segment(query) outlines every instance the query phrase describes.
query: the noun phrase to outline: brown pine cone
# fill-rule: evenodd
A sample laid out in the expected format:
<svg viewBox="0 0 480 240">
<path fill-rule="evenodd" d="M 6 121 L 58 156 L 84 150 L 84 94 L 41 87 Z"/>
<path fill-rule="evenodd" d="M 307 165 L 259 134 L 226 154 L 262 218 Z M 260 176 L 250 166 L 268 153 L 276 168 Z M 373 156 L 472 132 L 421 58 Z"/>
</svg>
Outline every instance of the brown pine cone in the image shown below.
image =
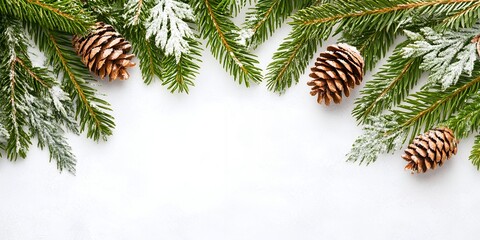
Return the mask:
<svg viewBox="0 0 480 240">
<path fill-rule="evenodd" d="M 326 52 L 322 52 L 315 63 L 315 67 L 311 68 L 311 73 L 309 76 L 313 79 L 306 84 L 312 87 L 310 94 L 313 96 L 317 95 L 317 101 L 320 105 L 323 100 L 328 107 L 332 101 L 337 104 L 340 103 L 342 99 L 342 93 L 347 97 L 349 97 L 351 89 L 360 84 L 363 79 L 364 71 L 364 59 L 355 48 L 347 44 L 329 45 Z"/>
<path fill-rule="evenodd" d="M 98 22 L 90 33 L 83 37 L 79 36 L 75 36 L 72 40 L 75 50 L 81 57 L 82 62 L 87 66 L 89 70 L 104 79 L 105 76 L 109 76 L 110 81 L 115 80 L 118 78 L 124 80 L 130 76 L 125 68 L 136 66 L 131 60 L 135 55 L 127 53 L 131 50 L 131 44 L 126 40 L 111 26 L 102 22 Z"/>
<path fill-rule="evenodd" d="M 455 137 L 453 131 L 448 128 L 442 127 L 440 128 L 436 128 L 416 137 L 406 150 L 402 158 L 409 162 L 406 166 L 405 169 L 411 170 L 412 173 L 423 173 L 430 169 L 434 170 L 437 166 L 442 166 L 444 162 L 452 157 L 452 155 L 456 154 L 458 141 Z"/>
</svg>

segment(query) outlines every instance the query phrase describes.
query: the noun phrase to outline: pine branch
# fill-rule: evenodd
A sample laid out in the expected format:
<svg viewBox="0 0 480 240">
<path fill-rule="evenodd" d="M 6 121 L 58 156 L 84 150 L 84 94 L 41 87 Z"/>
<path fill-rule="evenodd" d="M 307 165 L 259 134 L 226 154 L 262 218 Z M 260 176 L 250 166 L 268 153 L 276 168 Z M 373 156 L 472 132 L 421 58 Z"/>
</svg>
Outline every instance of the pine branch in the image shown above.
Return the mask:
<svg viewBox="0 0 480 240">
<path fill-rule="evenodd" d="M 417 83 L 421 76 L 422 72 L 420 69 L 421 57 L 403 58 L 403 48 L 411 42 L 407 41 L 398 46 L 385 65 L 381 68 L 379 72 L 375 74 L 373 79 L 368 81 L 360 93 L 361 96 L 355 101 L 355 107 L 352 113 L 355 118 L 360 122 L 364 122 L 372 115 L 377 115 L 381 113 L 385 110 L 390 109 L 400 103 L 407 96 L 409 92 Z"/>
<path fill-rule="evenodd" d="M 240 45 L 236 40 L 239 38 L 239 28 L 231 21 L 229 13 L 224 11 L 220 8 L 221 0 L 191 0 L 195 12 L 200 33 L 203 38 L 207 39 L 212 53 L 220 62 L 224 67 L 240 84 L 244 83 L 248 87 L 251 82 L 257 83 L 261 82 L 261 70 L 255 66 L 258 62 L 254 55 L 248 52 L 245 46 Z"/>
<path fill-rule="evenodd" d="M 145 9 L 153 5 L 153 1 L 151 0 L 128 0 L 125 4 L 124 10 L 125 8 L 126 12 L 125 14 L 126 20 L 125 18 L 127 26 L 135 26 L 139 24 L 144 21 L 146 17 L 145 14 L 146 10 Z"/>
<path fill-rule="evenodd" d="M 445 28 L 457 29 L 462 28 L 469 28 L 473 26 L 479 20 L 480 16 L 480 2 L 468 2 L 464 8 L 460 10 L 459 10 L 455 13 L 450 15 L 443 20 L 442 24 L 443 24 Z"/>
<path fill-rule="evenodd" d="M 451 129 L 455 130 L 455 136 L 460 139 L 468 137 L 471 133 L 480 131 L 480 96 L 474 95 L 472 99 L 457 113 L 455 117 L 449 119 L 445 124 Z"/>
<path fill-rule="evenodd" d="M 201 51 L 199 42 L 193 39 L 189 39 L 189 53 L 185 54 L 182 54 L 178 62 L 176 61 L 175 57 L 171 56 L 165 57 L 162 64 L 164 66 L 163 73 L 164 85 L 168 86 L 168 88 L 172 93 L 176 91 L 179 92 L 184 92 L 189 93 L 189 86 L 194 86 L 193 82 L 198 74 L 200 68 L 198 64 L 200 56 Z"/>
<path fill-rule="evenodd" d="M 84 8 L 90 10 L 97 17 L 97 21 L 101 21 L 114 26 L 117 31 L 124 28 L 131 27 L 133 22 L 136 26 L 146 18 L 146 9 L 150 8 L 152 4 L 150 3 L 155 0 L 89 0 L 85 2 Z"/>
<path fill-rule="evenodd" d="M 252 0 L 220 0 L 218 5 L 218 9 L 229 13 L 230 15 L 235 16 L 240 12 L 242 8 L 246 6 L 247 2 L 251 4 Z"/>
<path fill-rule="evenodd" d="M 456 84 L 444 90 L 441 85 L 434 85 L 424 89 L 419 92 L 412 95 L 405 100 L 404 103 L 390 113 L 385 115 L 381 115 L 378 119 L 385 119 L 396 122 L 394 124 L 390 124 L 389 128 L 376 133 L 369 131 L 369 126 L 377 124 L 373 122 L 369 122 L 365 127 L 365 134 L 361 136 L 356 140 L 352 151 L 349 155 L 349 160 L 354 161 L 361 161 L 365 159 L 367 163 L 375 161 L 380 153 L 387 153 L 396 149 L 391 146 L 396 146 L 398 142 L 404 143 L 408 137 L 412 138 L 421 133 L 447 120 L 455 114 L 458 110 L 463 108 L 468 101 L 480 91 L 480 64 L 476 63 L 473 73 L 474 78 L 463 75 Z M 377 149 L 382 149 L 382 151 L 363 151 L 359 146 L 369 145 L 368 141 L 371 140 L 371 136 L 383 138 L 376 141 L 383 146 L 378 146 Z"/>
<path fill-rule="evenodd" d="M 107 23 L 112 25 L 127 39 L 132 43 L 132 50 L 140 62 L 139 66 L 142 73 L 143 80 L 147 84 L 151 84 L 157 76 L 162 82 L 163 74 L 163 62 L 164 57 L 163 50 L 155 45 L 150 39 L 146 39 L 146 31 L 145 22 L 149 16 L 149 10 L 155 5 L 155 1 L 151 0 L 129 0 L 124 3 L 118 2 L 111 4 L 106 0 L 96 0 L 87 6 L 100 16 L 100 19 Z M 124 9 L 129 9 L 126 13 L 122 13 Z"/>
<path fill-rule="evenodd" d="M 58 124 L 62 125 L 71 132 L 78 135 L 79 133 L 79 127 L 78 123 L 75 118 L 75 109 L 71 99 L 68 94 L 69 93 L 64 92 L 60 85 L 55 84 L 54 86 L 50 88 L 47 94 L 52 106 L 51 113 L 50 113 Z"/>
<path fill-rule="evenodd" d="M 5 76 L 2 80 L 0 86 L 3 90 L 1 95 L 2 97 L 1 101 L 3 106 L 2 110 L 6 115 L 3 120 L 5 127 L 9 134 L 9 139 L 6 147 L 7 157 L 12 160 L 16 160 L 18 157 L 25 158 L 31 143 L 29 135 L 23 127 L 27 125 L 26 118 L 26 113 L 22 107 L 25 103 L 24 95 L 27 90 L 27 85 L 21 81 L 25 75 L 18 63 L 19 59 L 16 55 L 12 55 L 10 61 L 1 64 L 1 67 L 9 70 L 9 73 L 4 75 Z"/>
<path fill-rule="evenodd" d="M 23 34 L 18 21 L 6 21 L 6 18 L 0 17 L 0 47 L 5 50 L 5 54 L 2 56 L 0 64 L 0 89 L 1 93 L 0 95 L 1 111 L 3 112 L 1 121 L 8 132 L 9 138 L 6 145 L 7 158 L 15 161 L 18 157 L 25 158 L 31 143 L 29 135 L 25 128 L 27 123 L 25 109 L 25 94 L 28 90 L 29 85 L 25 82 L 29 77 L 28 73 L 19 62 L 27 59 L 27 41 Z"/>
<path fill-rule="evenodd" d="M 399 115 L 398 128 L 407 129 L 414 136 L 419 134 L 441 122 L 445 121 L 449 118 L 465 105 L 466 101 L 473 96 L 480 88 L 480 64 L 476 64 L 473 77 L 462 75 L 457 84 L 453 85 L 445 90 L 444 91 L 440 85 L 431 86 L 419 92 L 412 95 L 406 99 L 404 104 L 400 105 L 397 109 L 392 111 L 393 115 Z"/>
<path fill-rule="evenodd" d="M 382 29 L 377 29 L 375 25 L 363 31 L 360 31 L 356 28 L 352 28 L 348 29 L 346 28 L 342 29 L 342 35 L 341 42 L 345 42 L 357 48 L 363 57 L 365 64 L 365 70 L 372 70 L 375 66 L 377 62 L 385 56 L 387 52 L 393 44 L 396 38 L 397 32 L 400 25 L 399 23 L 396 28 Z"/>
<path fill-rule="evenodd" d="M 33 67 L 27 54 L 27 45 L 28 41 L 24 35 L 19 21 L 0 18 L 0 47 L 8 50 L 6 55 L 1 60 L 0 71 L 7 71 L 0 74 L 0 100 L 2 117 L 1 121 L 6 125 L 0 124 L 0 136 L 7 138 L 6 148 L 7 156 L 10 160 L 15 160 L 19 157 L 25 158 L 31 142 L 31 138 L 36 136 L 38 140 L 38 145 L 41 149 L 48 145 L 51 159 L 57 160 L 57 166 L 60 171 L 66 169 L 73 173 L 76 160 L 63 134 L 62 124 L 71 129 L 75 129 L 76 125 L 72 120 L 73 111 L 68 111 L 69 107 L 62 106 L 70 99 L 62 97 L 56 99 L 52 97 L 57 83 L 45 68 Z M 3 140 L 0 146 L 4 147 Z"/>
<path fill-rule="evenodd" d="M 389 28 L 395 23 L 403 20 L 409 17 L 409 13 L 413 10 L 418 9 L 422 15 L 441 15 L 448 16 L 453 15 L 466 9 L 477 2 L 476 0 L 425 0 L 421 1 L 415 0 L 393 0 L 387 1 L 366 0 L 362 1 L 339 1 L 334 4 L 326 4 L 320 7 L 312 7 L 299 12 L 295 17 L 293 25 L 306 27 L 304 29 L 319 27 L 323 25 L 330 25 L 342 20 L 341 26 L 347 25 L 352 26 L 357 25 L 359 29 L 363 29 L 369 26 L 370 24 L 375 23 L 378 29 Z"/>
<path fill-rule="evenodd" d="M 32 136 L 37 136 L 38 140 L 38 146 L 42 149 L 46 146 L 48 147 L 50 154 L 50 160 L 55 160 L 59 171 L 66 170 L 73 174 L 75 173 L 76 160 L 71 148 L 67 141 L 67 139 L 63 136 L 64 132 L 61 127 L 55 124 L 55 119 L 50 115 L 51 105 L 51 99 L 44 97 L 36 97 L 27 93 L 25 99 L 26 106 L 25 111 L 28 116 L 30 128 L 31 128 Z"/>
<path fill-rule="evenodd" d="M 299 64 L 291 67 L 290 77 L 297 77 L 304 72 L 305 58 L 309 59 L 313 57 L 313 52 L 303 51 L 301 55 L 297 53 L 300 49 L 300 44 L 315 41 L 319 43 L 331 36 L 335 28 L 339 29 L 334 33 L 338 33 L 345 29 L 356 29 L 357 32 L 363 33 L 369 31 L 374 25 L 376 31 L 390 34 L 399 32 L 398 24 L 408 22 L 417 15 L 430 16 L 434 16 L 439 15 L 448 16 L 464 9 L 466 5 L 477 0 L 436 0 L 428 1 L 406 0 L 377 1 L 375 0 L 365 0 L 363 1 L 336 1 L 331 3 L 305 8 L 293 16 L 294 21 L 292 22 L 293 28 L 292 32 L 275 54 L 274 62 L 270 64 L 267 81 L 271 82 L 271 90 L 282 92 L 286 89 L 274 86 L 290 86 L 293 81 L 298 81 L 298 79 L 283 78 L 284 67 L 286 70 L 293 61 Z M 281 61 L 287 61 L 284 65 L 278 63 Z M 371 67 L 373 60 L 368 60 Z M 378 53 L 372 55 L 379 57 Z M 380 52 L 385 51 L 384 47 Z"/>
<path fill-rule="evenodd" d="M 73 33 L 83 33 L 94 23 L 94 19 L 91 14 L 83 9 L 79 3 L 79 1 L 73 0 L 0 0 L 0 15 L 9 15 L 20 19 L 24 21 L 38 24 L 49 29 L 63 31 Z"/>
<path fill-rule="evenodd" d="M 189 4 L 173 0 L 158 0 L 150 10 L 150 14 L 145 21 L 144 25 L 146 29 L 145 42 L 154 43 L 156 47 L 161 48 L 164 55 L 160 64 L 163 70 L 162 77 L 163 81 L 163 85 L 167 85 L 169 89 L 172 93 L 176 91 L 189 93 L 189 86 L 194 86 L 193 82 L 199 70 L 198 62 L 200 61 L 200 44 L 187 22 L 194 20 L 193 12 Z"/>
<path fill-rule="evenodd" d="M 45 52 L 49 62 L 54 68 L 55 73 L 64 77 L 63 83 L 63 87 L 70 96 L 76 105 L 76 117 L 80 123 L 80 132 L 87 131 L 87 137 L 97 140 L 101 138 L 105 140 L 110 136 L 115 125 L 113 121 L 114 119 L 110 114 L 111 110 L 109 104 L 104 100 L 100 99 L 97 95 L 96 90 L 90 85 L 89 81 L 95 81 L 92 77 L 72 48 L 71 40 L 69 35 L 40 28 L 30 27 L 30 31 L 41 51 Z"/>
<path fill-rule="evenodd" d="M 471 154 L 470 154 L 469 158 L 473 165 L 476 166 L 477 170 L 480 170 L 480 135 L 477 135 L 475 138 L 474 144 L 472 148 Z"/>
<path fill-rule="evenodd" d="M 153 44 L 145 40 L 140 39 L 136 40 L 132 40 L 135 44 L 133 48 L 133 52 L 137 57 L 140 61 L 140 67 L 145 84 L 151 84 L 156 76 L 161 80 L 163 79 L 162 74 L 163 76 L 163 63 L 164 55 L 162 54 L 162 50 L 158 48 Z M 135 39 L 135 37 L 131 37 L 127 39 Z M 126 37 L 134 35 L 127 34 Z"/>
<path fill-rule="evenodd" d="M 379 154 L 388 153 L 401 147 L 407 135 L 406 131 L 402 129 L 396 129 L 399 120 L 394 116 L 388 115 L 390 116 L 369 116 L 367 123 L 363 128 L 363 134 L 354 141 L 351 151 L 347 154 L 347 161 L 353 162 L 357 162 L 360 164 L 364 164 L 368 165 L 376 161 Z"/>
<path fill-rule="evenodd" d="M 255 48 L 262 43 L 266 41 L 281 24 L 296 10 L 315 4 L 321 4 L 316 2 L 318 1 L 306 0 L 291 1 L 289 0 L 267 0 L 263 1 L 260 1 L 247 12 L 246 20 L 242 29 L 240 36 L 240 43 L 247 46 Z M 318 2 L 326 2 L 325 0 Z"/>
<path fill-rule="evenodd" d="M 308 63 L 317 50 L 317 46 L 321 44 L 321 40 L 313 39 L 303 39 L 305 38 L 295 39 L 293 36 L 297 34 L 294 30 L 289 36 L 281 45 L 273 57 L 274 60 L 268 65 L 267 70 L 268 72 L 266 76 L 267 85 L 268 89 L 275 92 L 282 93 L 294 83 L 298 83 L 301 74 L 303 74 Z"/>
</svg>

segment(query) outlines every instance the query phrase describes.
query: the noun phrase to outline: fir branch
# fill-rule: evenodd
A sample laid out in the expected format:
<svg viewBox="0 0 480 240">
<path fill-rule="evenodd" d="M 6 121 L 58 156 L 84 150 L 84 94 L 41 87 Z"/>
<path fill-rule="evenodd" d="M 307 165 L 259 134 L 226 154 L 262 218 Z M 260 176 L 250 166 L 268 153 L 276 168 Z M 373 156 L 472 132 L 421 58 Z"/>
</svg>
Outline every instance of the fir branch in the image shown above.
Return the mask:
<svg viewBox="0 0 480 240">
<path fill-rule="evenodd" d="M 373 69 L 378 61 L 384 57 L 388 51 L 395 41 L 398 29 L 402 25 L 398 24 L 395 28 L 382 29 L 378 29 L 375 25 L 363 31 L 361 31 L 354 27 L 348 29 L 346 28 L 342 29 L 342 35 L 341 42 L 345 42 L 357 48 L 361 54 L 364 59 L 365 65 L 365 71 Z"/>
<path fill-rule="evenodd" d="M 155 0 L 142 0 L 140 8 L 131 8 L 132 4 L 140 4 L 138 0 L 129 0 L 124 3 L 109 4 L 106 0 L 96 0 L 95 5 L 90 5 L 89 7 L 93 8 L 95 12 L 99 14 L 102 20 L 112 25 L 127 39 L 132 43 L 132 50 L 140 62 L 139 66 L 142 73 L 143 80 L 147 84 L 151 84 L 156 77 L 162 80 L 163 70 L 163 61 L 164 57 L 163 50 L 155 45 L 150 39 L 146 39 L 147 32 L 146 34 L 145 21 L 149 18 L 150 10 L 155 4 Z M 122 12 L 127 8 L 135 9 L 133 11 Z M 103 9 L 109 9 L 106 11 Z"/>
<path fill-rule="evenodd" d="M 13 20 L 0 19 L 0 46 L 8 50 L 0 65 L 0 71 L 8 71 L 1 74 L 0 83 L 0 102 L 2 106 L 0 112 L 3 116 L 1 120 L 6 125 L 0 124 L 0 137 L 8 136 L 6 150 L 9 160 L 15 160 L 19 157 L 25 158 L 31 142 L 31 138 L 36 136 L 38 140 L 38 145 L 41 149 L 48 145 L 51 159 L 57 160 L 57 166 L 60 171 L 66 169 L 73 173 L 76 160 L 64 136 L 62 125 L 66 125 L 70 129 L 75 129 L 76 125 L 72 120 L 73 111 L 68 111 L 69 107 L 64 107 L 63 104 L 70 104 L 66 98 L 57 98 L 57 103 L 52 96 L 54 88 L 57 84 L 45 68 L 33 67 L 27 53 L 27 40 L 23 33 L 20 22 Z M 0 146 L 4 147 L 3 140 Z"/>
<path fill-rule="evenodd" d="M 4 127 L 8 132 L 9 138 L 6 145 L 7 158 L 15 161 L 18 157 L 25 158 L 31 143 L 29 133 L 24 129 L 27 123 L 25 109 L 25 94 L 28 90 L 29 86 L 26 81 L 29 79 L 29 73 L 18 63 L 23 60 L 28 60 L 27 55 L 27 41 L 23 33 L 19 22 L 15 20 L 10 21 L 6 21 L 6 18 L 0 17 L 0 48 L 6 49 L 6 53 L 2 56 L 0 64 L 0 71 L 2 71 L 0 75 L 0 99 L 2 115 L 2 122 Z"/>
<path fill-rule="evenodd" d="M 124 10 L 125 9 L 126 10 L 125 15 L 126 25 L 129 26 L 135 26 L 139 24 L 145 19 L 145 14 L 144 14 L 146 6 L 148 5 L 152 5 L 154 1 L 148 0 L 128 0 L 125 4 Z"/>
<path fill-rule="evenodd" d="M 298 81 L 298 79 L 282 79 L 283 75 L 276 76 L 285 71 L 281 69 L 287 68 L 292 62 L 296 62 L 300 65 L 291 66 L 290 77 L 297 77 L 304 72 L 305 55 L 309 58 L 313 58 L 313 53 L 297 54 L 300 49 L 300 44 L 315 40 L 319 43 L 331 36 L 334 28 L 339 29 L 335 32 L 338 33 L 344 29 L 356 29 L 357 32 L 363 33 L 369 30 L 374 26 L 378 34 L 385 33 L 394 34 L 399 31 L 398 24 L 407 23 L 416 15 L 431 16 L 443 14 L 443 16 L 448 16 L 464 9 L 467 5 L 477 0 L 436 0 L 428 1 L 406 0 L 377 1 L 375 0 L 365 0 L 363 1 L 337 1 L 330 3 L 309 7 L 301 10 L 293 16 L 294 21 L 292 22 L 293 28 L 292 32 L 275 54 L 274 62 L 270 64 L 267 80 L 271 82 L 270 86 L 290 86 L 292 81 Z M 381 50 L 371 56 L 382 56 L 386 48 L 379 48 Z M 271 87 L 272 90 L 281 92 L 285 90 L 281 87 Z M 374 60 L 367 60 L 371 68 Z M 287 61 L 284 65 L 280 64 L 281 61 Z M 279 84 L 284 81 L 288 84 Z"/>
<path fill-rule="evenodd" d="M 413 42 L 402 49 L 405 58 L 418 57 L 424 58 L 420 67 L 425 71 L 430 71 L 429 78 L 429 83 L 441 83 L 444 89 L 448 87 L 456 82 L 462 73 L 471 75 L 477 56 L 475 44 L 471 43 L 471 39 L 477 34 L 478 28 L 464 29 L 457 31 L 446 31 L 439 33 L 428 27 L 420 29 L 420 33 L 414 33 L 409 31 L 405 31 L 409 37 Z"/>
<path fill-rule="evenodd" d="M 110 136 L 115 125 L 113 121 L 114 119 L 110 114 L 111 110 L 109 104 L 104 100 L 100 99 L 97 95 L 96 90 L 90 85 L 89 81 L 95 81 L 92 77 L 72 48 L 70 36 L 66 34 L 52 31 L 40 28 L 30 27 L 30 31 L 41 51 L 45 52 L 50 63 L 54 68 L 55 73 L 64 77 L 63 84 L 65 91 L 69 93 L 71 98 L 76 103 L 76 117 L 80 123 L 80 132 L 87 131 L 87 137 L 97 140 L 101 138 L 105 140 Z"/>
<path fill-rule="evenodd" d="M 162 81 L 163 69 L 163 63 L 164 55 L 162 54 L 162 50 L 157 47 L 152 43 L 146 40 L 142 40 L 141 37 L 137 40 L 132 40 L 135 44 L 133 48 L 133 52 L 137 57 L 140 61 L 139 65 L 145 84 L 151 84 L 156 76 Z M 126 37 L 133 35 L 131 34 L 127 34 Z M 135 37 L 131 37 L 128 39 L 135 39 Z"/>
<path fill-rule="evenodd" d="M 0 0 L 0 14 L 5 15 L 9 15 L 25 21 L 38 24 L 49 29 L 63 31 L 73 33 L 83 33 L 95 22 L 90 12 L 84 10 L 79 3 L 79 1 L 73 0 Z"/>
<path fill-rule="evenodd" d="M 253 1 L 249 0 L 220 0 L 218 5 L 218 9 L 229 13 L 230 15 L 235 16 L 239 13 L 242 8 L 246 6 L 247 2 L 251 3 Z"/>
<path fill-rule="evenodd" d="M 146 9 L 152 6 L 150 3 L 155 0 L 142 0 L 141 7 L 136 9 L 135 5 L 141 0 L 87 0 L 84 8 L 89 10 L 93 12 L 97 17 L 97 21 L 101 21 L 114 26 L 117 31 L 124 28 L 132 26 L 132 23 L 137 23 L 146 19 Z M 135 15 L 139 10 L 140 8 L 140 14 L 137 20 L 133 20 Z"/>
<path fill-rule="evenodd" d="M 55 124 L 55 119 L 50 115 L 51 105 L 51 99 L 44 97 L 36 97 L 27 93 L 25 96 L 25 102 L 26 106 L 25 111 L 28 116 L 30 128 L 31 128 L 32 136 L 37 136 L 38 142 L 38 146 L 42 149 L 46 146 L 48 147 L 50 154 L 50 160 L 55 160 L 57 164 L 57 169 L 61 171 L 66 170 L 73 174 L 75 173 L 76 160 L 71 148 L 63 134 L 64 134 L 62 128 Z"/>
<path fill-rule="evenodd" d="M 407 135 L 405 131 L 401 129 L 396 129 L 398 119 L 394 116 L 370 116 L 367 122 L 368 122 L 363 128 L 363 134 L 354 141 L 351 151 L 347 154 L 347 161 L 354 162 L 359 162 L 359 164 L 364 164 L 368 165 L 376 161 L 379 154 L 388 153 L 401 147 Z"/>
<path fill-rule="evenodd" d="M 473 72 L 474 78 L 463 75 L 456 84 L 444 90 L 441 85 L 434 85 L 424 89 L 410 96 L 396 109 L 385 115 L 381 115 L 380 119 L 394 120 L 396 124 L 390 125 L 388 132 L 383 130 L 377 133 L 372 133 L 367 131 L 355 141 L 354 147 L 350 154 L 349 160 L 354 161 L 361 161 L 366 158 L 368 162 L 375 161 L 380 153 L 386 153 L 396 149 L 390 146 L 395 146 L 394 141 L 398 143 L 398 138 L 393 136 L 403 136 L 402 143 L 406 141 L 408 137 L 412 138 L 421 133 L 445 121 L 451 117 L 469 101 L 480 89 L 480 64 L 476 64 Z M 368 144 L 369 136 L 373 136 L 382 137 L 382 140 L 376 141 L 384 147 L 376 147 L 384 151 L 362 152 L 361 148 L 355 147 Z M 373 122 L 369 122 L 365 127 L 368 131 L 368 126 L 377 124 Z"/>
<path fill-rule="evenodd" d="M 355 101 L 355 107 L 352 113 L 355 118 L 360 122 L 364 122 L 372 115 L 378 115 L 383 111 L 399 104 L 407 96 L 409 92 L 417 83 L 421 76 L 422 72 L 420 65 L 422 61 L 420 57 L 405 58 L 404 59 L 402 49 L 411 42 L 407 41 L 399 45 L 398 45 L 392 56 L 388 59 L 387 63 L 381 68 L 379 72 L 375 74 L 373 79 L 368 81 L 360 93 L 361 96 Z"/>
<path fill-rule="evenodd" d="M 28 132 L 25 131 L 24 126 L 27 124 L 26 119 L 26 114 L 23 107 L 25 103 L 24 95 L 28 86 L 22 82 L 22 77 L 25 77 L 25 72 L 22 72 L 22 70 L 18 63 L 18 58 L 13 55 L 11 61 L 1 65 L 9 70 L 9 75 L 5 74 L 5 78 L 1 80 L 2 96 L 1 100 L 3 107 L 3 111 L 7 115 L 4 119 L 5 127 L 9 133 L 9 138 L 6 149 L 8 159 L 16 160 L 18 157 L 25 158 L 31 143 Z"/>
<path fill-rule="evenodd" d="M 480 131 L 480 96 L 474 93 L 473 99 L 470 99 L 465 106 L 460 110 L 458 112 L 455 116 L 451 118 L 445 123 L 449 128 L 454 130 L 456 137 L 460 139 L 468 137 L 471 133 Z"/>
<path fill-rule="evenodd" d="M 470 154 L 469 158 L 473 165 L 476 166 L 477 170 L 480 170 L 480 135 L 477 135 L 475 138 L 474 144 L 472 148 L 471 154 Z"/>
<path fill-rule="evenodd" d="M 423 15 L 428 15 L 440 14 L 449 16 L 466 9 L 477 2 L 477 0 L 428 0 L 424 1 L 412 0 L 393 0 L 387 1 L 366 0 L 362 1 L 338 1 L 333 4 L 326 4 L 320 7 L 312 7 L 299 12 L 296 16 L 293 24 L 298 26 L 313 27 L 318 27 L 325 24 L 331 24 L 343 19 L 342 25 L 347 24 L 353 26 L 357 24 L 360 29 L 366 27 L 370 24 L 375 23 L 378 28 L 389 28 L 392 24 L 408 17 L 408 13 L 415 9 L 419 9 Z"/>
<path fill-rule="evenodd" d="M 291 1 L 289 0 L 266 0 L 264 1 L 260 1 L 247 12 L 246 20 L 240 34 L 239 42 L 244 45 L 255 48 L 256 47 L 267 40 L 273 33 L 296 9 L 300 9 L 312 5 L 318 1 L 306 0 Z M 326 2 L 324 0 L 319 2 Z"/>
<path fill-rule="evenodd" d="M 398 128 L 407 129 L 414 136 L 453 116 L 460 108 L 464 106 L 467 100 L 480 89 L 480 64 L 475 64 L 474 78 L 464 75 L 462 75 L 457 83 L 448 88 L 443 90 L 442 86 L 438 85 L 429 86 L 421 91 L 412 95 L 406 99 L 402 105 L 398 106 L 398 109 L 392 111 L 392 114 L 400 116 L 398 123 Z"/>
<path fill-rule="evenodd" d="M 268 89 L 275 92 L 282 93 L 294 83 L 298 83 L 300 76 L 305 70 L 306 66 L 317 50 L 317 46 L 321 44 L 321 40 L 300 38 L 301 39 L 295 39 L 296 32 L 292 32 L 289 36 L 281 45 L 273 57 L 274 60 L 268 65 L 267 70 L 268 72 L 266 76 L 267 85 Z"/>
<path fill-rule="evenodd" d="M 164 57 L 163 61 L 162 66 L 164 66 L 163 73 L 163 85 L 166 85 L 171 92 L 184 92 L 189 93 L 189 86 L 194 86 L 193 82 L 200 68 L 198 64 L 200 56 L 201 51 L 199 42 L 193 39 L 186 39 L 189 41 L 189 45 L 190 51 L 186 54 L 182 54 L 178 62 L 176 60 L 173 56 Z"/>
<path fill-rule="evenodd" d="M 50 100 L 52 107 L 50 114 L 54 117 L 55 121 L 64 126 L 70 131 L 75 134 L 79 134 L 79 127 L 77 122 L 75 118 L 75 111 L 74 106 L 71 99 L 68 94 L 61 89 L 61 87 L 56 84 L 47 90 L 49 90 L 47 95 Z"/>
<path fill-rule="evenodd" d="M 229 13 L 222 10 L 220 6 L 222 0 L 192 0 L 192 5 L 195 11 L 198 26 L 202 37 L 209 40 L 207 41 L 213 55 L 221 62 L 224 67 L 240 84 L 244 83 L 248 87 L 251 82 L 257 83 L 261 82 L 261 70 L 254 65 L 259 63 L 253 54 L 248 52 L 245 46 L 240 45 L 236 40 L 239 38 L 239 28 L 231 21 Z"/>
<path fill-rule="evenodd" d="M 470 2 L 466 4 L 466 5 L 463 9 L 459 10 L 455 13 L 450 15 L 443 20 L 442 24 L 443 24 L 445 28 L 457 29 L 462 28 L 469 28 L 471 27 L 479 20 L 480 16 L 480 2 Z"/>
</svg>

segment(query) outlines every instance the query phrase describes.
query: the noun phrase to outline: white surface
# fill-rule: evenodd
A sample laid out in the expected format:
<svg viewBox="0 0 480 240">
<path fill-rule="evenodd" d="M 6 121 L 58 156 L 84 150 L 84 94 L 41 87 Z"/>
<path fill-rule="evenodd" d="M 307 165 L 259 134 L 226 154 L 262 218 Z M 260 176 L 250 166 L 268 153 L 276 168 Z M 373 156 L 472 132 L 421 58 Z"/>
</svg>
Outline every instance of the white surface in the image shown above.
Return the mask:
<svg viewBox="0 0 480 240">
<path fill-rule="evenodd" d="M 143 85 L 138 67 L 133 70 L 131 79 L 124 82 L 104 83 L 101 90 L 113 106 L 117 127 L 108 142 L 97 144 L 81 136 L 71 136 L 71 143 L 78 158 L 77 176 L 57 173 L 54 163 L 48 163 L 48 153 L 33 147 L 27 159 L 12 163 L 2 159 L 0 165 L 0 240 L 72 239 L 77 240 L 99 239 L 104 240 L 156 239 L 169 240 L 241 240 L 396 239 L 478 239 L 480 220 L 480 175 L 467 159 L 472 143 L 471 139 L 462 141 L 458 155 L 443 167 L 429 174 L 413 176 L 403 170 L 404 163 L 399 152 L 392 156 L 384 156 L 376 163 L 366 168 L 345 162 L 344 156 L 360 130 L 350 115 L 355 95 L 341 105 L 328 108 L 317 105 L 305 83 L 308 79 L 307 74 L 282 97 L 268 92 L 264 84 L 247 89 L 236 84 L 209 53 L 204 53 L 202 70 L 190 95 L 171 94 L 159 83 L 149 86 Z M 289 29 L 285 27 L 257 51 L 264 69 Z"/>
</svg>

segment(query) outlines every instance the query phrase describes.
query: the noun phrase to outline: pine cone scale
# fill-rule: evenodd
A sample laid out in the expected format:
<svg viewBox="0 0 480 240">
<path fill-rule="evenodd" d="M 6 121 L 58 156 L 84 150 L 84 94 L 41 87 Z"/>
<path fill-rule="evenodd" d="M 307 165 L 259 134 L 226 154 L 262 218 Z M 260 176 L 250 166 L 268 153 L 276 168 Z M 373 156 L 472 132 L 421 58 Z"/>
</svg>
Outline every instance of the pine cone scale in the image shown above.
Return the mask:
<svg viewBox="0 0 480 240">
<path fill-rule="evenodd" d="M 349 50 L 348 46 L 345 46 L 344 44 L 338 45 L 332 45 L 327 48 L 327 50 L 332 51 L 337 51 L 341 54 L 345 54 L 349 56 L 348 59 L 359 66 L 363 73 L 364 64 L 364 60 L 362 56 L 357 52 L 359 51 L 347 51 Z"/>
</svg>

